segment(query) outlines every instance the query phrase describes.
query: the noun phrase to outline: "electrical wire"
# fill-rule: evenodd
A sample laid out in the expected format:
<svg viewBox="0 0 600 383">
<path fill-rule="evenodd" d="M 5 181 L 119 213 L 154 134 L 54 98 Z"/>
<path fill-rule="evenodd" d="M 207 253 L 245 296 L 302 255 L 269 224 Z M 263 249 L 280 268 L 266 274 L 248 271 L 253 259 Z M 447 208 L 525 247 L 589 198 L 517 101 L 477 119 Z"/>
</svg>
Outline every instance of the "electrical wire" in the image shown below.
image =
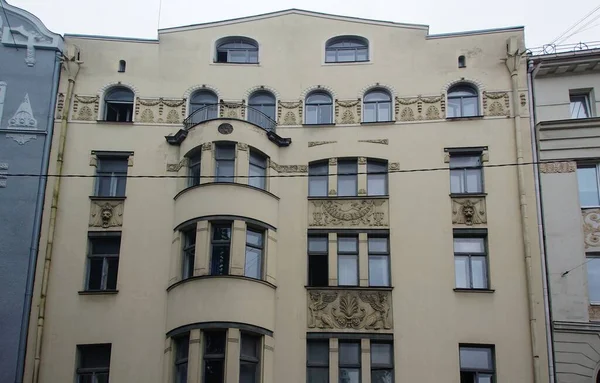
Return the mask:
<svg viewBox="0 0 600 383">
<path fill-rule="evenodd" d="M 562 38 L 556 42 L 556 44 L 560 44 L 562 43 L 571 37 L 582 32 L 586 30 L 589 25 L 593 23 L 597 20 L 600 19 L 600 14 L 595 17 L 584 24 L 582 25 L 572 33 Z"/>
<path fill-rule="evenodd" d="M 582 22 L 600 9 L 600 5 L 599 5 L 570 27 L 553 40 L 548 44 L 554 44 L 565 35 L 575 28 Z"/>
</svg>

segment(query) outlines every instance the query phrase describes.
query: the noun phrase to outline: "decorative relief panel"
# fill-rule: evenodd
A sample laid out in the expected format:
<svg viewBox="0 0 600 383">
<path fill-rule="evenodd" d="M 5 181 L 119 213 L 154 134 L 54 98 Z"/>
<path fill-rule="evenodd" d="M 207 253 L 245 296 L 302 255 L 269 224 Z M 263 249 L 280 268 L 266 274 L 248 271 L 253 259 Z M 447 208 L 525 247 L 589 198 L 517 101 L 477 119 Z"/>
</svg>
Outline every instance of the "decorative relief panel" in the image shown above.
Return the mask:
<svg viewBox="0 0 600 383">
<path fill-rule="evenodd" d="M 114 200 L 91 200 L 91 206 L 89 224 L 90 227 L 95 227 L 107 229 L 113 227 L 120 227 L 123 223 L 124 200 Z"/>
<path fill-rule="evenodd" d="M 358 142 L 365 143 L 370 143 L 377 144 L 388 145 L 389 144 L 389 140 L 387 139 L 374 139 L 370 140 L 358 140 Z"/>
<path fill-rule="evenodd" d="M 309 227 L 342 228 L 367 227 L 385 227 L 389 226 L 389 208 L 387 199 L 345 199 L 309 200 L 308 217 Z"/>
<path fill-rule="evenodd" d="M 359 99 L 357 100 L 345 100 L 347 101 L 337 100 L 335 102 L 335 108 L 336 124 L 357 124 L 361 122 L 361 100 Z"/>
<path fill-rule="evenodd" d="M 308 147 L 311 147 L 323 145 L 337 143 L 337 141 L 309 141 L 308 143 Z"/>
<path fill-rule="evenodd" d="M 395 110 L 396 116 L 396 121 L 411 121 L 430 120 L 445 119 L 445 95 L 438 96 L 424 97 L 420 96 L 409 98 L 402 98 L 396 97 L 396 106 Z"/>
<path fill-rule="evenodd" d="M 483 99 L 483 116 L 510 116 L 510 98 L 508 92 L 494 92 L 482 91 Z"/>
<path fill-rule="evenodd" d="M 459 197 L 452 197 L 452 224 L 465 224 L 469 226 L 487 223 L 487 217 L 486 206 L 484 197 L 471 197 L 467 198 Z"/>
<path fill-rule="evenodd" d="M 303 104 L 302 100 L 298 101 L 292 101 L 288 102 L 280 101 L 278 103 L 277 115 L 277 119 L 278 125 L 301 125 L 303 120 L 303 115 L 302 117 L 303 109 Z"/>
<path fill-rule="evenodd" d="M 0 162 L 0 188 L 4 188 L 7 187 L 7 178 L 8 170 L 9 166 L 8 163 Z"/>
<path fill-rule="evenodd" d="M 588 309 L 589 316 L 589 320 L 595 322 L 600 321 L 600 306 L 596 305 L 589 305 L 589 311 Z"/>
<path fill-rule="evenodd" d="M 59 93 L 57 97 L 57 101 L 55 115 L 55 119 L 59 120 L 62 119 L 62 115 L 64 108 L 65 97 L 64 93 Z"/>
<path fill-rule="evenodd" d="M 100 99 L 99 96 L 85 96 L 75 95 L 74 98 L 72 115 L 71 120 L 90 121 L 94 121 L 98 120 L 98 116 L 99 104 Z"/>
<path fill-rule="evenodd" d="M 591 248 L 600 247 L 600 209 L 582 209 L 583 227 L 585 248 Z"/>
<path fill-rule="evenodd" d="M 391 330 L 393 326 L 391 299 L 391 291 L 368 291 L 346 290 L 308 290 L 308 328 L 328 330 L 334 329 L 345 330 Z"/>
<path fill-rule="evenodd" d="M 167 173 L 168 172 L 177 172 L 183 167 L 188 165 L 188 158 L 184 158 L 178 163 L 168 163 L 166 166 Z"/>
<path fill-rule="evenodd" d="M 186 99 L 166 99 L 162 98 L 154 99 L 144 99 L 137 97 L 135 108 L 135 121 L 147 123 L 156 123 L 177 124 L 182 122 L 185 117 L 185 105 Z"/>
<path fill-rule="evenodd" d="M 575 172 L 577 167 L 575 162 L 571 161 L 566 161 L 562 162 L 557 162 L 539 163 L 539 169 L 541 173 L 568 173 Z"/>
<path fill-rule="evenodd" d="M 270 163 L 270 167 L 279 173 L 308 173 L 308 165 L 280 165 L 271 160 Z"/>
<path fill-rule="evenodd" d="M 245 120 L 245 109 L 244 101 L 240 102 L 238 101 L 234 101 L 228 102 L 221 100 L 219 107 L 219 116 L 222 118 L 227 118 L 238 119 Z"/>
</svg>

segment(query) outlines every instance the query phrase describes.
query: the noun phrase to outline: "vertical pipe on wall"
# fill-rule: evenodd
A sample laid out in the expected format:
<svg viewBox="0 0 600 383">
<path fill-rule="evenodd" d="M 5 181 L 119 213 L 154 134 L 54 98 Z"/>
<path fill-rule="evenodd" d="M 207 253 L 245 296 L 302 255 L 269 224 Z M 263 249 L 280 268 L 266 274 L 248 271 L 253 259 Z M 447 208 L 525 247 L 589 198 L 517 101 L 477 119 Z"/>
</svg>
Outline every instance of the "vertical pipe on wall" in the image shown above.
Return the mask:
<svg viewBox="0 0 600 383">
<path fill-rule="evenodd" d="M 46 138 L 44 143 L 42 160 L 40 170 L 41 177 L 38 183 L 38 188 L 35 207 L 33 228 L 30 246 L 24 302 L 21 322 L 21 327 L 19 340 L 17 366 L 15 379 L 15 383 L 22 383 L 23 380 L 27 341 L 33 292 L 34 280 L 40 238 L 41 224 L 47 179 L 46 175 L 48 171 L 48 167 L 54 127 L 54 122 L 56 103 L 60 76 L 61 60 L 61 53 L 57 53 L 55 57 L 55 62 L 51 92 L 50 110 L 48 115 L 46 133 Z"/>
<path fill-rule="evenodd" d="M 39 380 L 43 335 L 45 316 L 46 300 L 48 289 L 49 275 L 53 251 L 53 247 L 56 225 L 56 220 L 60 190 L 62 170 L 64 161 L 64 154 L 70 110 L 71 100 L 75 83 L 80 68 L 81 62 L 76 57 L 64 57 L 62 62 L 68 77 L 68 85 L 65 100 L 65 106 L 61 121 L 61 126 L 58 146 L 57 151 L 56 170 L 55 172 L 57 176 L 53 187 L 49 223 L 48 234 L 45 252 L 43 275 L 42 273 L 40 297 L 37 320 L 36 337 L 34 360 L 34 366 L 32 382 L 37 383 Z"/>
</svg>

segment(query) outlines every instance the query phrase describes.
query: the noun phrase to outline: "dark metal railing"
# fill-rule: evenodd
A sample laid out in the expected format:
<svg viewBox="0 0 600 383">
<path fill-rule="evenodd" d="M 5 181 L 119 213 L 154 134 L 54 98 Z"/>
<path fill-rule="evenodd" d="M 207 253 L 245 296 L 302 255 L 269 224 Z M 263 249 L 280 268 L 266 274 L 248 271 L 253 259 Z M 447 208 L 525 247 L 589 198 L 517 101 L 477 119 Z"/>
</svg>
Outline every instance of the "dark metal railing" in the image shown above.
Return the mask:
<svg viewBox="0 0 600 383">
<path fill-rule="evenodd" d="M 207 105 L 191 113 L 183 122 L 185 130 L 188 130 L 201 123 L 211 120 L 222 118 L 244 120 L 261 128 L 269 132 L 275 132 L 277 124 L 277 122 L 261 111 L 243 103 L 222 102 L 220 103 Z"/>
</svg>

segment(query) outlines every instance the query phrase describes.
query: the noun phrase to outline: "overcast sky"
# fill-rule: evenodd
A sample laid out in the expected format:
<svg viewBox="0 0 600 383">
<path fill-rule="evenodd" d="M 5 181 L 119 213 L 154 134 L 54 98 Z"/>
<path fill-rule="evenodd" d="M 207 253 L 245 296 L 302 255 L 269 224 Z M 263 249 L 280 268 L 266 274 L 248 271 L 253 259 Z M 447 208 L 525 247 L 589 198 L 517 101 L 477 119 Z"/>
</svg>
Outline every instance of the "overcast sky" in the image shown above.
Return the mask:
<svg viewBox="0 0 600 383">
<path fill-rule="evenodd" d="M 412 0 L 213 0 L 163 0 L 159 23 L 159 0 L 7 0 L 11 4 L 23 8 L 35 14 L 54 32 L 148 38 L 156 38 L 158 26 L 162 28 L 215 21 L 258 14 L 292 8 L 342 15 L 398 22 L 430 25 L 431 34 L 512 26 L 525 26 L 527 47 L 538 47 L 553 40 L 599 5 L 599 0 L 573 0 L 569 1 L 547 0 Z M 568 38 L 564 43 L 600 41 L 600 10 L 590 17 L 591 22 L 584 30 Z"/>
</svg>

